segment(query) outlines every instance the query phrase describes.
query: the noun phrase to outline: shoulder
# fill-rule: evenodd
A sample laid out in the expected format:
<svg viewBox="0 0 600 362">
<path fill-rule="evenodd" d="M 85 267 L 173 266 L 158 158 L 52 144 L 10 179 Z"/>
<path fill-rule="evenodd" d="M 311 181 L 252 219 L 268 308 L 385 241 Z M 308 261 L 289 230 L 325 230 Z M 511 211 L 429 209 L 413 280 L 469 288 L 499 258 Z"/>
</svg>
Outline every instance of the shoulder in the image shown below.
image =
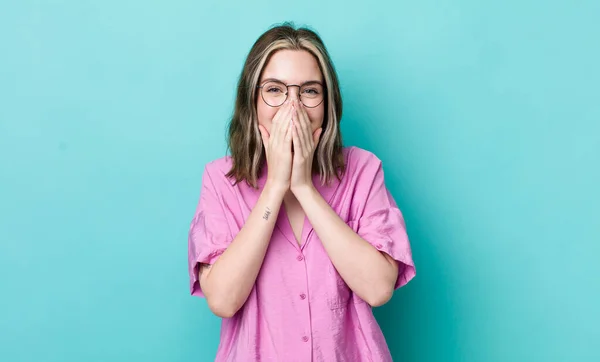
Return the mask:
<svg viewBox="0 0 600 362">
<path fill-rule="evenodd" d="M 213 173 L 217 172 L 218 173 L 223 173 L 224 176 L 231 169 L 232 165 L 232 160 L 231 156 L 227 155 L 227 156 L 222 157 L 209 162 L 205 165 L 205 171 Z"/>
<path fill-rule="evenodd" d="M 343 150 L 346 162 L 346 174 L 351 177 L 356 177 L 376 174 L 375 173 L 382 167 L 382 161 L 373 153 L 367 150 L 354 146 L 346 147 Z"/>
<path fill-rule="evenodd" d="M 209 162 L 204 166 L 204 173 L 203 177 L 205 181 L 210 181 L 213 185 L 218 186 L 231 186 L 231 180 L 225 175 L 231 170 L 232 164 L 232 160 L 231 156 L 225 156 Z"/>
<path fill-rule="evenodd" d="M 376 161 L 381 162 L 379 158 L 373 153 L 365 149 L 355 146 L 349 146 L 343 148 L 343 152 L 346 158 L 347 162 Z"/>
</svg>

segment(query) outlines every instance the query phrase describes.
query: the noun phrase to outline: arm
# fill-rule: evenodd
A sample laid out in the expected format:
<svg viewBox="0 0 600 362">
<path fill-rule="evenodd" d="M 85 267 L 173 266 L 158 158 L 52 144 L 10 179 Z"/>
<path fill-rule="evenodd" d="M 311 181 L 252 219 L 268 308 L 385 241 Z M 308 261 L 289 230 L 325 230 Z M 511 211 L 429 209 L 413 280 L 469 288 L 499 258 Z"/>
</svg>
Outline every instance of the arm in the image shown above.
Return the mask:
<svg viewBox="0 0 600 362">
<path fill-rule="evenodd" d="M 294 192 L 336 269 L 352 291 L 372 306 L 379 306 L 385 304 L 392 296 L 398 273 L 398 263 L 388 255 L 379 251 L 353 231 L 325 201 L 314 187 L 305 187 Z"/>
<path fill-rule="evenodd" d="M 265 255 L 283 198 L 285 191 L 280 188 L 274 187 L 267 184 L 247 220 L 245 224 L 222 255 L 216 261 L 213 265 L 204 264 L 200 267 L 199 278 L 201 287 L 206 297 L 209 307 L 213 313 L 223 318 L 230 318 L 238 311 L 245 302 L 253 287 L 264 259 Z"/>
<path fill-rule="evenodd" d="M 220 257 L 216 260 L 212 266 L 202 266 L 198 274 L 200 286 L 206 296 L 209 307 L 216 315 L 226 318 L 233 316 L 243 305 L 247 299 L 254 285 L 264 259 L 279 212 L 283 198 L 289 188 L 292 157 L 291 152 L 291 128 L 290 115 L 293 110 L 292 103 L 288 103 L 280 108 L 273 120 L 270 133 L 261 124 L 259 128 L 265 149 L 268 166 L 268 178 L 265 186 L 258 200 L 244 225 Z"/>
<path fill-rule="evenodd" d="M 313 131 L 309 117 L 304 107 L 300 106 L 297 112 L 293 112 L 293 146 L 295 150 L 291 181 L 291 190 L 298 200 L 321 241 L 335 268 L 353 292 L 372 306 L 378 306 L 386 303 L 392 296 L 398 277 L 399 265 L 391 256 L 378 250 L 347 225 L 321 196 L 314 186 L 312 180 L 312 168 L 314 153 L 322 132 L 321 127 Z M 379 176 L 377 185 L 379 190 L 384 190 L 382 174 Z M 374 204 L 365 199 L 366 203 L 376 206 L 379 202 L 376 197 Z M 373 194 L 380 196 L 382 192 Z"/>
</svg>

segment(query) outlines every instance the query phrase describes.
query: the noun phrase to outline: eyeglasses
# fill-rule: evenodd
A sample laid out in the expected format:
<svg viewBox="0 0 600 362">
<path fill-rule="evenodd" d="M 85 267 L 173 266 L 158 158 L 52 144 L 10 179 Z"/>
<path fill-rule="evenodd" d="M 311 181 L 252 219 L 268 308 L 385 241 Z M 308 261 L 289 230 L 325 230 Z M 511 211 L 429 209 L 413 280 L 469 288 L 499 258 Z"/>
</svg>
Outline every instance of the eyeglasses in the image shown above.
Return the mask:
<svg viewBox="0 0 600 362">
<path fill-rule="evenodd" d="M 298 87 L 300 100 L 307 108 L 314 108 L 320 105 L 324 99 L 324 87 L 321 83 L 315 82 L 309 82 L 302 85 L 287 85 L 278 81 L 269 80 L 257 87 L 261 89 L 260 93 L 263 100 L 266 104 L 272 107 L 279 107 L 287 100 L 289 93 L 289 87 Z"/>
</svg>

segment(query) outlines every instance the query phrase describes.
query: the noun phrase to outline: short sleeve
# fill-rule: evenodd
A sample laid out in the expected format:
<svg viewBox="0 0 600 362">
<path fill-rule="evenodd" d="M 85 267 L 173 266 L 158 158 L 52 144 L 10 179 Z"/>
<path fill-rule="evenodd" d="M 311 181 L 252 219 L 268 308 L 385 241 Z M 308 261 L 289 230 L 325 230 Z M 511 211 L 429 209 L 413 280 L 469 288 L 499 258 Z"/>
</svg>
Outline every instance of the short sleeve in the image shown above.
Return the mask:
<svg viewBox="0 0 600 362">
<path fill-rule="evenodd" d="M 226 249 L 232 239 L 223 207 L 207 167 L 206 166 L 202 179 L 202 184 L 199 201 L 192 221 L 190 227 L 188 237 L 188 266 L 190 281 L 191 295 L 205 297 L 201 290 L 198 276 L 200 264 L 213 264 Z"/>
<path fill-rule="evenodd" d="M 359 181 L 367 191 L 360 193 L 368 196 L 361 214 L 354 220 L 350 224 L 354 231 L 378 250 L 389 255 L 398 262 L 398 277 L 394 289 L 404 286 L 417 274 L 412 257 L 412 252 L 406 229 L 404 218 L 393 197 L 388 190 L 384 181 L 383 169 L 380 161 L 376 159 L 376 169 L 373 177 L 373 172 L 363 174 L 370 179 Z"/>
</svg>

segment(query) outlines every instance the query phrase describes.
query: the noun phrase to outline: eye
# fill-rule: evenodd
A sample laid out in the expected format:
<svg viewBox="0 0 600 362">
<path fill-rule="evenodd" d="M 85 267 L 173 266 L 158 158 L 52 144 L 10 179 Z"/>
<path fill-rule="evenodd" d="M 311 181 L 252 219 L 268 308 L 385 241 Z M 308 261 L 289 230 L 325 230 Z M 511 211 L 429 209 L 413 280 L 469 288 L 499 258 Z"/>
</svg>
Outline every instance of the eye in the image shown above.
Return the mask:
<svg viewBox="0 0 600 362">
<path fill-rule="evenodd" d="M 279 88 L 275 87 L 269 87 L 268 89 L 267 87 L 267 92 L 272 93 L 276 93 L 281 92 L 283 91 Z"/>
<path fill-rule="evenodd" d="M 308 88 L 310 89 L 305 89 L 304 88 L 303 93 L 311 94 L 312 95 L 316 95 L 320 94 L 320 91 L 318 89 L 314 88 Z"/>
</svg>

